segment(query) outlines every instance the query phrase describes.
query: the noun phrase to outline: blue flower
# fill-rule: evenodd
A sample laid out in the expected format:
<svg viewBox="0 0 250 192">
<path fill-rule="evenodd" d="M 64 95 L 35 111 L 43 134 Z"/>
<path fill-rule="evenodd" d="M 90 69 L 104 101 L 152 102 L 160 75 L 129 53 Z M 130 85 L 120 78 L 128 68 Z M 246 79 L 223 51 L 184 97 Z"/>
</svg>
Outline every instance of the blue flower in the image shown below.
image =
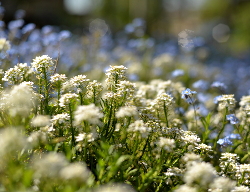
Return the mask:
<svg viewBox="0 0 250 192">
<path fill-rule="evenodd" d="M 211 87 L 218 88 L 222 90 L 224 90 L 228 87 L 223 83 L 218 81 L 216 81 L 212 83 L 211 86 Z"/>
<path fill-rule="evenodd" d="M 238 134 L 235 134 L 233 133 L 223 138 L 218 140 L 217 143 L 223 147 L 226 147 L 233 144 L 234 143 L 230 140 L 238 139 L 239 141 L 241 138 L 242 137 Z"/>
<path fill-rule="evenodd" d="M 195 100 L 196 99 L 192 98 L 193 94 L 194 94 L 198 93 L 195 91 L 191 91 L 188 87 L 187 89 L 182 91 L 182 99 L 185 99 L 187 103 L 188 101 L 189 104 L 193 104 Z"/>
<path fill-rule="evenodd" d="M 195 82 L 191 85 L 196 89 L 205 90 L 207 90 L 209 86 L 209 85 L 207 81 L 203 80 L 199 80 Z"/>
<path fill-rule="evenodd" d="M 178 69 L 174 70 L 171 74 L 173 78 L 174 77 L 183 76 L 184 75 L 184 71 L 180 69 Z"/>
<path fill-rule="evenodd" d="M 232 139 L 236 139 L 240 140 L 241 138 L 242 137 L 238 134 L 235 134 L 233 133 L 228 136 L 227 137 L 227 138 Z"/>
<path fill-rule="evenodd" d="M 226 147 L 233 144 L 231 140 L 229 138 L 225 137 L 226 138 L 220 139 L 218 140 L 217 143 L 222 146 L 225 147 Z"/>
<path fill-rule="evenodd" d="M 220 94 L 218 97 L 217 95 L 214 99 L 214 103 L 217 104 L 218 104 L 218 100 L 222 97 Z"/>
<path fill-rule="evenodd" d="M 226 119 L 230 121 L 231 124 L 238 124 L 239 122 L 238 118 L 233 114 L 229 114 L 231 115 L 226 115 Z"/>
</svg>

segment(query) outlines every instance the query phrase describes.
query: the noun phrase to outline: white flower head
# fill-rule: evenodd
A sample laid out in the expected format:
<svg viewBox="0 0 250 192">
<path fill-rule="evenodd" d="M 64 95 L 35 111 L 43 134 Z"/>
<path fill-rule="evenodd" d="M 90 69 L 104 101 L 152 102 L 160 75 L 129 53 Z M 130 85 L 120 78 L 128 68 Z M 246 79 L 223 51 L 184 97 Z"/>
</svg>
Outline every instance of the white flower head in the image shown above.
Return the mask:
<svg viewBox="0 0 250 192">
<path fill-rule="evenodd" d="M 92 124 L 100 124 L 100 120 L 99 119 L 103 117 L 103 115 L 100 111 L 98 107 L 96 107 L 93 103 L 89 105 L 85 105 L 79 106 L 78 107 L 74 113 L 75 117 L 74 122 L 75 125 L 79 125 L 84 121 L 86 121 Z"/>
<path fill-rule="evenodd" d="M 31 124 L 32 126 L 37 127 L 42 127 L 46 126 L 50 124 L 50 117 L 46 115 L 38 115 L 32 119 Z"/>
<path fill-rule="evenodd" d="M 133 106 L 122 106 L 122 108 L 121 106 L 117 112 L 116 111 L 116 116 L 117 118 L 132 117 L 136 117 L 138 116 L 138 112 L 137 107 Z"/>
<path fill-rule="evenodd" d="M 175 147 L 175 141 L 176 140 L 167 138 L 161 137 L 160 136 L 158 143 L 157 141 L 157 145 L 158 145 L 160 149 L 163 149 L 168 152 L 172 152 Z"/>
<path fill-rule="evenodd" d="M 206 187 L 213 182 L 213 181 L 216 177 L 216 173 L 215 169 L 211 164 L 203 162 L 197 162 L 188 167 L 186 172 L 184 175 L 184 181 L 189 185 L 191 185 L 195 183 L 201 186 L 202 187 Z"/>
<path fill-rule="evenodd" d="M 54 65 L 52 58 L 51 58 L 47 55 L 43 55 L 41 56 L 37 56 L 34 60 L 33 58 L 33 63 L 32 61 L 31 65 L 37 72 L 42 73 L 43 73 L 43 69 L 44 70 L 48 73 L 52 72 L 53 69 L 52 68 Z"/>
</svg>

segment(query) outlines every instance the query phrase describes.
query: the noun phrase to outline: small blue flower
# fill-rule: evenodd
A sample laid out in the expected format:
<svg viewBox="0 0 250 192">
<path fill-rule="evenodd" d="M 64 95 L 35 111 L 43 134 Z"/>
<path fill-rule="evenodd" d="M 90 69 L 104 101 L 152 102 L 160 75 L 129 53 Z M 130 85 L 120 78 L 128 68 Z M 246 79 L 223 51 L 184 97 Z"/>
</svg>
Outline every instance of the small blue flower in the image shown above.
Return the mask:
<svg viewBox="0 0 250 192">
<path fill-rule="evenodd" d="M 217 95 L 214 99 L 214 103 L 217 104 L 218 104 L 218 100 L 222 97 L 220 94 L 218 97 Z"/>
<path fill-rule="evenodd" d="M 211 86 L 211 87 L 218 88 L 222 90 L 224 90 L 228 87 L 223 83 L 218 81 L 216 81 L 212 83 Z"/>
<path fill-rule="evenodd" d="M 189 104 L 193 104 L 195 100 L 196 99 L 192 98 L 193 94 L 194 94 L 198 93 L 195 91 L 191 91 L 188 87 L 187 89 L 182 91 L 182 99 L 185 99 L 187 103 L 188 101 Z"/>
<path fill-rule="evenodd" d="M 207 90 L 209 86 L 209 85 L 207 81 L 203 80 L 199 80 L 195 82 L 191 85 L 196 89 L 205 90 Z"/>
<path fill-rule="evenodd" d="M 231 124 L 238 124 L 239 122 L 238 118 L 233 114 L 229 114 L 231 115 L 226 115 L 226 119 L 230 121 Z"/>
<path fill-rule="evenodd" d="M 229 138 L 225 137 L 226 138 L 220 139 L 216 142 L 223 147 L 226 147 L 233 144 L 231 140 Z"/>
<path fill-rule="evenodd" d="M 227 138 L 232 139 L 236 139 L 240 140 L 241 138 L 242 137 L 238 134 L 235 134 L 233 133 L 229 135 L 228 134 Z"/>
<path fill-rule="evenodd" d="M 30 23 L 26 25 L 21 29 L 23 30 L 21 30 L 23 34 L 29 33 L 35 29 L 36 25 L 34 23 Z"/>
<path fill-rule="evenodd" d="M 183 76 L 184 75 L 184 71 L 180 69 L 178 69 L 174 70 L 171 74 L 173 78 L 174 77 Z"/>
</svg>

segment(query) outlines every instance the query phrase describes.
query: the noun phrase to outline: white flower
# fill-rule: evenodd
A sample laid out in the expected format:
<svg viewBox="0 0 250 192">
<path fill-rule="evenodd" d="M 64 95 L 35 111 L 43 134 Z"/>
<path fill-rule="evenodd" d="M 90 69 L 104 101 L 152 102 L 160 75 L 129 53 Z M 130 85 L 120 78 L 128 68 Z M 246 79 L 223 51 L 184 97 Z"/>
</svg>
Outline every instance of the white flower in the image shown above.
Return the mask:
<svg viewBox="0 0 250 192">
<path fill-rule="evenodd" d="M 41 178 L 40 177 L 50 178 L 54 178 L 58 177 L 60 172 L 63 168 L 69 164 L 69 163 L 64 155 L 58 153 L 50 152 L 50 153 L 43 155 L 41 159 L 41 157 L 33 159 L 33 168 L 35 172 L 35 177 Z"/>
<path fill-rule="evenodd" d="M 246 186 L 241 185 L 241 186 L 236 187 L 230 192 L 249 192 L 250 191 L 248 187 Z"/>
<path fill-rule="evenodd" d="M 10 44 L 9 40 L 8 42 L 5 38 L 0 38 L 0 51 L 3 51 L 1 50 L 5 51 L 9 50 L 11 48 Z"/>
<path fill-rule="evenodd" d="M 175 147 L 175 141 L 174 139 L 164 138 L 165 137 L 160 137 L 158 143 L 157 141 L 157 145 L 161 148 L 159 149 L 163 148 L 165 151 L 169 152 L 172 152 Z"/>
<path fill-rule="evenodd" d="M 219 178 L 215 178 L 213 182 L 210 184 L 210 188 L 213 190 L 211 191 L 220 189 L 221 192 L 228 192 L 232 190 L 236 185 L 236 182 L 231 180 L 232 179 L 221 177 L 217 177 Z"/>
<path fill-rule="evenodd" d="M 3 92 L 2 94 L 3 98 L 1 98 L 1 103 L 0 103 L 2 110 L 6 110 L 7 111 L 9 115 L 13 116 L 13 117 L 18 115 L 24 117 L 25 117 L 29 116 L 30 112 L 36 107 L 39 99 L 38 94 L 34 92 L 32 87 L 33 83 L 31 82 L 22 82 L 21 84 L 13 86 L 9 93 Z"/>
<path fill-rule="evenodd" d="M 100 120 L 99 119 L 103 117 L 103 115 L 100 111 L 98 107 L 96 107 L 93 103 L 89 105 L 86 105 L 78 106 L 77 110 L 74 113 L 75 117 L 74 122 L 75 125 L 79 125 L 84 121 L 86 121 L 92 124 L 99 124 L 100 122 Z"/>
<path fill-rule="evenodd" d="M 52 72 L 52 68 L 54 64 L 52 58 L 51 58 L 47 55 L 43 55 L 41 56 L 37 56 L 34 60 L 33 58 L 33 63 L 32 61 L 31 65 L 37 72 L 42 73 L 43 73 L 43 69 L 44 70 L 47 72 Z"/>
<path fill-rule="evenodd" d="M 42 127 L 46 126 L 50 124 L 50 117 L 46 115 L 37 115 L 36 117 L 32 119 L 31 124 L 32 126 L 37 127 Z"/>
<path fill-rule="evenodd" d="M 138 116 L 138 112 L 137 107 L 133 106 L 122 106 L 124 107 L 120 107 L 118 111 L 116 112 L 116 116 L 117 118 L 132 117 L 136 117 Z"/>
<path fill-rule="evenodd" d="M 59 100 L 59 104 L 61 107 L 65 107 L 70 104 L 71 104 L 71 102 L 76 100 L 78 97 L 78 95 L 74 93 L 65 93 L 67 94 L 63 94 Z"/>
<path fill-rule="evenodd" d="M 176 192 L 198 192 L 198 189 L 197 189 L 193 187 L 191 187 L 187 185 L 182 185 L 177 189 L 173 191 Z"/>
<path fill-rule="evenodd" d="M 139 132 L 143 138 L 146 138 L 150 132 L 151 130 L 151 128 L 147 127 L 142 120 L 136 120 L 135 122 L 130 124 L 127 131 L 130 132 Z"/>
<path fill-rule="evenodd" d="M 63 114 L 58 114 L 53 116 L 51 120 L 53 124 L 62 124 L 66 122 L 70 119 L 70 115 L 67 113 L 61 113 Z"/>
<path fill-rule="evenodd" d="M 233 94 L 229 94 L 231 95 L 223 95 L 218 98 L 218 104 L 219 102 L 218 109 L 218 110 L 222 110 L 226 108 L 228 108 L 230 110 L 234 109 L 236 102 Z"/>
<path fill-rule="evenodd" d="M 4 169 L 4 164 L 9 162 L 15 156 L 20 152 L 27 147 L 27 143 L 26 139 L 18 129 L 19 128 L 12 127 L 8 127 L 10 128 L 1 129 L 0 132 L 0 155 L 0 165 L 1 163 L 0 170 L 0 172 L 3 167 Z"/>
<path fill-rule="evenodd" d="M 63 82 L 66 81 L 67 78 L 65 74 L 59 74 L 57 73 L 53 75 L 50 77 L 50 82 L 53 83 Z"/>
<path fill-rule="evenodd" d="M 6 72 L 5 70 L 4 77 L 2 79 L 3 81 L 7 81 L 11 84 L 15 84 L 20 83 L 26 78 L 27 78 L 28 75 L 32 73 L 32 72 L 31 68 L 26 64 L 28 63 L 18 63 L 18 64 L 13 67 L 15 68 L 9 68 Z"/>
<path fill-rule="evenodd" d="M 93 191 L 96 192 L 136 192 L 130 185 L 124 184 L 119 184 L 115 183 L 117 184 L 109 184 L 103 185 L 98 188 L 95 190 Z"/>
<path fill-rule="evenodd" d="M 91 173 L 87 167 L 85 163 L 84 163 L 74 162 L 76 163 L 72 163 L 62 168 L 59 173 L 61 178 L 65 180 L 69 180 L 76 181 L 81 183 L 83 182 L 87 182 L 91 175 Z"/>
<path fill-rule="evenodd" d="M 197 162 L 188 167 L 186 172 L 184 175 L 184 180 L 188 185 L 197 184 L 201 186 L 199 187 L 206 187 L 211 183 L 212 183 L 216 176 L 216 172 L 214 167 L 211 164 L 203 162 Z"/>
</svg>

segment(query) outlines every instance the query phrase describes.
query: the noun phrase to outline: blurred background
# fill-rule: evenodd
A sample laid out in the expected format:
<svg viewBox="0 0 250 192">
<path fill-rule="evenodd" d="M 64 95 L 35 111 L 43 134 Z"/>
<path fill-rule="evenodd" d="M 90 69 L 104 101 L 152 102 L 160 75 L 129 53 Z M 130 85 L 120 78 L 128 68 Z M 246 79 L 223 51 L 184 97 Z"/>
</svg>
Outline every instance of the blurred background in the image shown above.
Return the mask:
<svg viewBox="0 0 250 192">
<path fill-rule="evenodd" d="M 104 20 L 113 34 L 123 30 L 125 26 L 136 18 L 142 18 L 145 22 L 145 32 L 141 35 L 152 37 L 158 41 L 162 41 L 174 37 L 178 37 L 179 33 L 186 29 L 192 31 L 196 37 L 201 37 L 209 44 L 218 48 L 219 52 L 234 54 L 239 57 L 243 54 L 247 54 L 250 43 L 250 37 L 249 33 L 250 27 L 250 0 L 226 0 L 222 1 L 214 0 L 118 0 L 27 0 L 1 0 L 2 5 L 5 9 L 3 20 L 7 23 L 14 19 L 17 10 L 23 9 L 26 12 L 24 18 L 25 22 L 30 23 L 35 23 L 37 28 L 41 28 L 46 25 L 54 25 L 59 26 L 63 29 L 69 30 L 73 33 L 81 35 L 89 32 L 89 26 L 92 21 L 97 18 Z M 127 26 L 127 30 L 132 30 L 131 26 Z"/>
</svg>

